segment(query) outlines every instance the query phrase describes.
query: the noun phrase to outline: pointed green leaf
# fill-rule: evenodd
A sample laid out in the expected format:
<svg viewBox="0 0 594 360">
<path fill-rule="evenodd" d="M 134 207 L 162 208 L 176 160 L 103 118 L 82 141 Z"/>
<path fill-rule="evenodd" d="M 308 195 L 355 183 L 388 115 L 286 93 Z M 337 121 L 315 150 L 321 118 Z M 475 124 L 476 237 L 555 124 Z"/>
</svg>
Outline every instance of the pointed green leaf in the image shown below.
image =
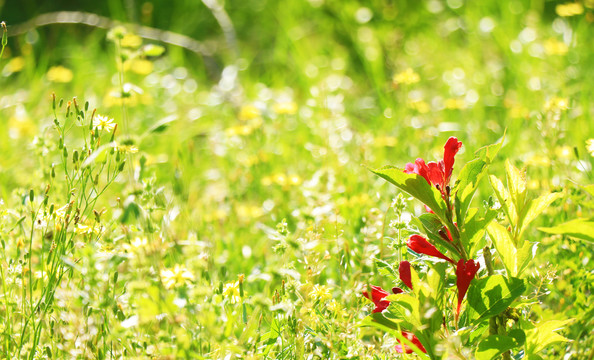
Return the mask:
<svg viewBox="0 0 594 360">
<path fill-rule="evenodd" d="M 391 276 L 394 280 L 399 278 L 398 274 L 395 270 L 392 265 L 380 259 L 375 259 L 375 263 L 379 273 L 383 276 Z"/>
<path fill-rule="evenodd" d="M 416 218 L 427 236 L 433 243 L 446 249 L 452 253 L 457 258 L 460 256 L 458 251 L 451 242 L 444 239 L 438 234 L 440 230 L 444 229 L 444 225 L 436 215 L 429 213 L 425 213 Z"/>
<path fill-rule="evenodd" d="M 507 278 L 501 275 L 494 275 L 479 280 L 472 284 L 468 292 L 468 303 L 470 307 L 476 314 L 474 324 L 478 324 L 482 321 L 499 314 L 512 304 L 514 300 L 520 296 L 526 289 L 524 281 L 517 278 Z"/>
<path fill-rule="evenodd" d="M 456 203 L 456 219 L 459 224 L 463 224 L 469 207 L 473 197 L 478 187 L 479 183 L 484 176 L 492 160 L 497 154 L 503 143 L 503 138 L 499 142 L 482 148 L 475 152 L 475 159 L 470 161 L 463 167 L 458 176 L 454 191 Z"/>
<path fill-rule="evenodd" d="M 520 229 L 518 237 L 520 239 L 522 238 L 522 234 L 529 224 L 548 207 L 556 200 L 562 197 L 564 193 L 558 192 L 543 195 L 529 202 L 526 212 L 523 217 L 520 225 Z"/>
<path fill-rule="evenodd" d="M 491 335 L 486 338 L 480 342 L 475 353 L 476 360 L 489 360 L 493 359 L 507 351 L 519 346 L 518 342 L 514 338 L 509 336 L 499 335 Z"/>
<path fill-rule="evenodd" d="M 553 320 L 541 323 L 533 329 L 527 331 L 526 346 L 526 352 L 530 355 L 536 354 L 550 345 L 557 342 L 565 342 L 570 340 L 556 333 L 556 331 L 561 330 L 564 326 L 573 321 L 572 318 L 568 320 Z"/>
<path fill-rule="evenodd" d="M 388 308 L 388 312 L 393 315 L 398 319 L 406 320 L 416 328 L 421 328 L 422 324 L 421 318 L 419 310 L 419 303 L 418 299 L 410 295 L 406 294 L 395 294 L 391 295 L 388 295 L 385 299 L 391 302 Z"/>
<path fill-rule="evenodd" d="M 517 211 L 515 206 L 512 201 L 509 193 L 500 180 L 496 177 L 492 175 L 489 178 L 489 179 L 496 196 L 510 222 L 514 224 L 517 223 Z"/>
<path fill-rule="evenodd" d="M 468 211 L 461 233 L 462 244 L 465 246 L 468 257 L 473 258 L 479 248 L 483 247 L 481 243 L 487 227 L 489 223 L 494 220 L 498 212 L 488 209 L 483 217 L 479 217 L 477 208 L 470 208 Z"/>
<path fill-rule="evenodd" d="M 419 200 L 429 207 L 442 221 L 446 222 L 446 206 L 439 191 L 431 186 L 422 176 L 415 174 L 405 174 L 402 169 L 390 166 L 387 166 L 376 170 L 368 169 L 372 172 L 398 187 L 398 188 Z"/>
<path fill-rule="evenodd" d="M 489 236 L 495 247 L 507 271 L 508 275 L 514 276 L 517 270 L 516 248 L 511 238 L 511 235 L 506 228 L 496 222 L 492 222 L 488 225 L 487 229 Z"/>
<path fill-rule="evenodd" d="M 526 184 L 525 171 L 522 171 L 517 168 L 508 160 L 506 160 L 506 171 L 507 183 L 511 198 L 517 209 L 521 209 L 523 206 L 526 193 Z"/>
<path fill-rule="evenodd" d="M 559 225 L 551 227 L 542 227 L 538 230 L 548 233 L 555 234 L 560 234 L 583 240 L 584 240 L 590 243 L 594 243 L 594 218 L 590 219 L 581 218 L 575 219 Z"/>
</svg>

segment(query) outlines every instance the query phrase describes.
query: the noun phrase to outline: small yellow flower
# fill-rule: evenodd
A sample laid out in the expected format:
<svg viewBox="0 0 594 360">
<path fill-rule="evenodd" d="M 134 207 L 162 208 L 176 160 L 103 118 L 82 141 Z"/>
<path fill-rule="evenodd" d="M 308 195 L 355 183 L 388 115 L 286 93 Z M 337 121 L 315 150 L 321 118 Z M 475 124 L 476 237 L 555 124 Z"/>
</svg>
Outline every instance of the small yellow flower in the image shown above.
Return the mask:
<svg viewBox="0 0 594 360">
<path fill-rule="evenodd" d="M 238 116 L 239 120 L 244 121 L 251 120 L 257 118 L 261 115 L 260 111 L 256 106 L 252 105 L 246 105 L 241 108 L 239 113 Z"/>
<path fill-rule="evenodd" d="M 19 56 L 12 58 L 7 64 L 4 69 L 4 72 L 8 74 L 13 74 L 11 73 L 19 72 L 23 69 L 25 65 L 25 61 L 23 57 L 22 56 Z"/>
<path fill-rule="evenodd" d="M 233 281 L 235 282 L 230 282 L 224 285 L 223 292 L 224 296 L 229 298 L 232 304 L 233 303 L 234 304 L 241 301 L 239 286 L 239 281 Z"/>
<path fill-rule="evenodd" d="M 335 314 L 340 317 L 346 317 L 348 314 L 344 309 L 340 303 L 333 299 L 332 299 L 327 306 L 327 308 L 331 313 Z"/>
<path fill-rule="evenodd" d="M 67 83 L 72 81 L 73 77 L 73 72 L 69 69 L 62 66 L 54 66 L 49 69 L 46 75 L 48 80 L 52 82 L 63 83 Z"/>
<path fill-rule="evenodd" d="M 466 108 L 466 104 L 463 99 L 455 98 L 449 98 L 445 100 L 444 105 L 446 109 L 464 109 Z"/>
<path fill-rule="evenodd" d="M 555 112 L 559 112 L 568 110 L 569 106 L 569 101 L 567 98 L 563 98 L 555 96 L 547 101 L 544 106 L 544 110 L 547 111 Z"/>
<path fill-rule="evenodd" d="M 113 118 L 109 118 L 106 116 L 100 115 L 96 115 L 94 119 L 93 120 L 93 127 L 98 129 L 100 130 L 104 129 L 108 132 L 110 132 L 114 129 L 116 125 Z"/>
<path fill-rule="evenodd" d="M 125 34 L 121 40 L 121 46 L 123 47 L 134 48 L 138 48 L 141 44 L 142 46 L 142 39 L 140 36 L 133 34 Z"/>
<path fill-rule="evenodd" d="M 544 47 L 546 54 L 551 55 L 563 55 L 567 54 L 569 48 L 568 47 L 564 42 L 551 38 L 551 39 L 546 40 L 544 44 Z"/>
<path fill-rule="evenodd" d="M 407 104 L 408 107 L 417 111 L 422 114 L 428 113 L 430 111 L 430 107 L 428 103 L 422 100 L 415 100 L 417 101 L 412 101 Z"/>
<path fill-rule="evenodd" d="M 119 145 L 116 147 L 117 151 L 124 153 L 129 153 L 131 154 L 136 153 L 138 152 L 138 148 L 136 146 L 132 145 Z"/>
<path fill-rule="evenodd" d="M 560 4 L 556 6 L 556 12 L 559 16 L 564 17 L 568 17 L 582 14 L 584 12 L 584 8 L 582 4 L 577 2 L 572 3 Z"/>
<path fill-rule="evenodd" d="M 178 287 L 189 284 L 194 280 L 194 276 L 186 267 L 182 265 L 176 264 L 173 269 L 165 269 L 161 270 L 161 275 L 164 286 L 168 289 L 170 289 L 174 287 Z"/>
<path fill-rule="evenodd" d="M 588 139 L 586 142 L 586 147 L 588 152 L 594 157 L 594 139 Z"/>
<path fill-rule="evenodd" d="M 393 80 L 393 84 L 396 85 L 401 84 L 410 85 L 416 83 L 420 81 L 420 77 L 418 73 L 417 73 L 411 68 L 409 68 L 404 71 L 394 75 Z"/>
<path fill-rule="evenodd" d="M 79 223 L 78 223 L 75 228 L 74 230 L 76 234 L 82 235 L 99 234 L 101 230 L 100 226 L 90 226 Z"/>
<path fill-rule="evenodd" d="M 225 134 L 228 136 L 245 136 L 249 135 L 253 132 L 254 128 L 252 126 L 246 125 L 241 125 L 237 126 L 234 126 L 230 127 L 225 130 Z"/>
<path fill-rule="evenodd" d="M 321 285 L 315 284 L 312 290 L 309 295 L 311 297 L 316 301 L 324 302 L 333 298 L 332 297 L 330 290 L 325 285 Z"/>
<path fill-rule="evenodd" d="M 296 103 L 294 102 L 281 102 L 273 105 L 273 111 L 278 114 L 280 115 L 284 114 L 291 115 L 296 113 L 298 108 Z"/>
<path fill-rule="evenodd" d="M 131 71 L 137 74 L 142 75 L 148 75 L 153 71 L 154 65 L 150 60 L 144 59 L 135 58 L 126 61 L 123 65 L 123 69 L 126 71 Z"/>
</svg>

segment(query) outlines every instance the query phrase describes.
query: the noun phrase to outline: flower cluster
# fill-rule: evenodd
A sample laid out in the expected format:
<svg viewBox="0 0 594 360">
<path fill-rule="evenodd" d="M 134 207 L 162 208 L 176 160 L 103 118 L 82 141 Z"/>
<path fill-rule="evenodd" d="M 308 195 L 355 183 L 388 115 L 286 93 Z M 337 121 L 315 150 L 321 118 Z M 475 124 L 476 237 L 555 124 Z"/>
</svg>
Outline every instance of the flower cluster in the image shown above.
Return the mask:
<svg viewBox="0 0 594 360">
<path fill-rule="evenodd" d="M 418 158 L 415 162 L 406 164 L 404 172 L 408 174 L 417 174 L 424 178 L 428 183 L 438 189 L 447 206 L 447 224 L 442 220 L 442 229 L 438 232 L 442 239 L 452 245 L 452 249 L 458 250 L 458 252 L 454 251 L 455 259 L 441 252 L 429 239 L 417 234 L 410 236 L 407 242 L 408 248 L 414 252 L 447 261 L 451 264 L 455 271 L 457 292 L 457 305 L 455 311 L 456 323 L 459 316 L 463 300 L 480 267 L 479 263 L 472 259 L 468 259 L 460 242 L 459 234 L 456 234 L 455 242 L 449 229 L 457 229 L 457 223 L 453 222 L 454 206 L 451 196 L 450 184 L 456 155 L 463 144 L 456 137 L 450 137 L 444 147 L 444 155 L 442 160 L 426 163 L 422 158 Z M 390 307 L 390 301 L 386 299 L 388 292 L 377 286 L 371 286 L 371 292 L 364 291 L 363 295 L 375 303 L 374 313 L 381 313 Z M 407 260 L 399 263 L 399 277 L 403 284 L 413 291 L 413 286 L 411 274 L 411 265 Z M 405 329 L 401 334 L 419 349 L 424 352 L 429 344 L 422 344 L 419 339 L 413 332 L 419 329 Z M 401 343 L 395 347 L 399 353 L 410 353 L 414 350 Z M 396 287 L 391 290 L 395 295 L 405 292 L 400 288 Z"/>
<path fill-rule="evenodd" d="M 444 199 L 449 198 L 450 194 L 450 189 L 449 185 L 453 169 L 454 161 L 455 156 L 463 144 L 455 137 L 450 137 L 447 141 L 444 147 L 444 158 L 438 162 L 431 162 L 427 163 L 421 158 L 416 159 L 415 163 L 407 163 L 404 172 L 410 174 L 416 174 L 420 175 L 431 185 L 435 186 L 441 193 Z"/>
<path fill-rule="evenodd" d="M 374 303 L 375 307 L 372 313 L 380 313 L 389 307 L 390 301 L 385 299 L 389 294 L 388 292 L 379 286 L 374 286 L 370 286 L 371 293 L 364 291 L 363 295 Z M 411 264 L 407 261 L 402 261 L 399 265 L 399 278 L 411 291 L 413 288 L 411 272 Z M 400 334 L 410 341 L 422 351 L 426 353 L 426 350 L 423 346 L 418 338 L 411 332 L 403 330 Z M 398 353 L 411 353 L 414 351 L 407 345 L 402 343 L 398 340 L 399 344 L 395 348 Z M 391 291 L 395 294 L 400 294 L 405 291 L 398 287 L 394 287 Z"/>
</svg>

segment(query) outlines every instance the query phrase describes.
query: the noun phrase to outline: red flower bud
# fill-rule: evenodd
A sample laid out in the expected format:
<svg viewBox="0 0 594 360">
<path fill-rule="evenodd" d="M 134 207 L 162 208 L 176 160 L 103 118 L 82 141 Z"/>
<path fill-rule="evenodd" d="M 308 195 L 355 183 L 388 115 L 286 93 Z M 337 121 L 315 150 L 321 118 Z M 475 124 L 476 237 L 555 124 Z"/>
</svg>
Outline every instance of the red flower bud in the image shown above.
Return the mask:
<svg viewBox="0 0 594 360">
<path fill-rule="evenodd" d="M 438 250 L 435 246 L 431 244 L 423 237 L 419 235 L 412 235 L 409 239 L 407 243 L 408 247 L 412 250 L 418 253 L 436 257 L 440 258 L 455 264 L 455 262 L 450 258 L 446 256 Z"/>
<path fill-rule="evenodd" d="M 363 291 L 363 295 L 367 298 L 374 302 L 375 306 L 373 313 L 381 312 L 386 309 L 389 305 L 390 301 L 383 299 L 389 294 L 385 290 L 378 286 L 371 286 L 371 297 L 367 291 Z"/>
<path fill-rule="evenodd" d="M 427 352 L 417 337 L 413 334 L 409 332 L 403 331 L 402 332 L 402 336 L 411 341 L 420 350 L 425 353 Z M 404 344 L 399 340 L 398 339 L 399 344 L 395 346 L 396 351 L 399 353 L 405 353 L 409 354 L 414 352 L 413 351 L 408 345 Z"/>
<path fill-rule="evenodd" d="M 400 279 L 408 288 L 412 290 L 413 286 L 411 276 L 411 266 L 409 262 L 407 261 L 401 261 L 399 265 L 399 275 Z"/>
<path fill-rule="evenodd" d="M 461 305 L 462 301 L 465 296 L 471 282 L 480 268 L 480 264 L 471 259 L 464 263 L 464 260 L 460 259 L 457 264 L 456 273 L 457 278 L 456 283 L 458 290 L 458 304 L 457 308 L 456 317 L 457 318 L 460 312 Z"/>
</svg>

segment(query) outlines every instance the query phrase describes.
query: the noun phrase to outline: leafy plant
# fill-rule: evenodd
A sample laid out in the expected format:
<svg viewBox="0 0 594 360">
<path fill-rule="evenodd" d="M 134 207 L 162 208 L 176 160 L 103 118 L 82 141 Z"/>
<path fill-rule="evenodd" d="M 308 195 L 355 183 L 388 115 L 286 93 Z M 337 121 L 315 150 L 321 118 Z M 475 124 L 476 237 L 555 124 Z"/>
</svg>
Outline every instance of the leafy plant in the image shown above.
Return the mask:
<svg viewBox="0 0 594 360">
<path fill-rule="evenodd" d="M 407 287 L 392 289 L 393 295 L 375 285 L 363 295 L 375 303 L 374 312 L 363 321 L 362 325 L 377 327 L 395 336 L 400 344 L 396 348 L 397 352 L 416 353 L 422 358 L 467 358 L 469 350 L 478 359 L 511 358 L 511 354 L 523 353 L 530 358 L 536 358 L 546 343 L 567 340 L 554 332 L 569 322 L 535 323 L 530 322 L 530 304 L 528 284 L 523 277 L 536 252 L 536 247 L 523 236 L 528 226 L 540 213 L 564 194 L 558 192 L 546 194 L 533 199 L 527 195 L 525 173 L 506 161 L 507 187 L 495 176 L 489 176 L 496 201 L 491 200 L 484 209 L 471 207 L 473 197 L 504 141 L 478 149 L 474 158 L 462 167 L 454 186 L 450 187 L 455 155 L 463 144 L 451 136 L 444 146 L 444 156 L 442 160 L 427 163 L 421 158 L 403 168 L 387 167 L 371 171 L 423 203 L 428 212 L 417 217 L 420 233 L 410 236 L 407 243 L 415 262 L 432 260 L 425 274 L 418 274 L 408 260 L 399 263 L 398 279 Z M 457 296 L 452 295 L 452 286 L 455 282 Z M 397 280 L 394 271 L 391 279 Z M 481 271 L 481 263 L 487 268 Z M 504 269 L 495 267 L 500 263 Z M 498 215 L 504 216 L 501 223 Z"/>
</svg>

